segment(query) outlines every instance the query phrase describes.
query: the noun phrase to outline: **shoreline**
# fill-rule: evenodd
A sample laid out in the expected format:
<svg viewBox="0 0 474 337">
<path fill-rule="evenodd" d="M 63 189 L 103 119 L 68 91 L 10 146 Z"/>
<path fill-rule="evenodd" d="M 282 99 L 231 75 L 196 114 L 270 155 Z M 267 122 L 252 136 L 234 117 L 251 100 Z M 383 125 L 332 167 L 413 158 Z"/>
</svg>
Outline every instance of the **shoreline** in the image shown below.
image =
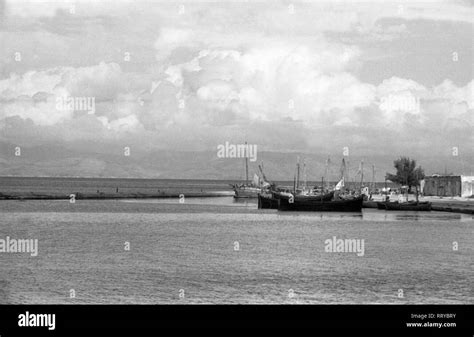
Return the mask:
<svg viewBox="0 0 474 337">
<path fill-rule="evenodd" d="M 423 196 L 419 198 L 419 201 L 428 201 L 432 203 L 432 211 L 448 212 L 470 214 L 474 214 L 474 199 L 470 198 L 452 197 Z M 365 202 L 364 208 L 377 208 L 376 202 L 384 200 L 376 198 L 376 199 L 371 201 Z M 391 201 L 398 201 L 398 196 L 392 196 Z M 415 200 L 413 196 L 410 196 L 409 200 Z"/>
<path fill-rule="evenodd" d="M 472 214 L 474 215 L 474 203 L 464 202 L 451 203 L 449 204 L 442 202 L 438 202 L 434 201 L 436 202 L 432 202 L 432 210 L 434 211 L 449 212 L 457 213 Z"/>
<path fill-rule="evenodd" d="M 163 192 L 156 193 L 106 193 L 102 192 L 96 193 L 83 193 L 81 192 L 73 193 L 76 200 L 95 200 L 99 199 L 103 200 L 110 199 L 148 199 L 153 198 L 157 199 L 162 198 L 180 198 L 184 195 L 184 198 L 220 197 L 227 197 L 235 195 L 233 191 L 219 191 L 197 192 Z M 0 193 L 0 200 L 62 200 L 71 199 L 71 194 L 58 194 L 22 193 L 6 194 Z"/>
<path fill-rule="evenodd" d="M 79 192 L 75 193 L 75 200 L 103 200 L 126 199 L 159 199 L 176 198 L 178 199 L 182 197 L 189 198 L 230 197 L 234 195 L 234 191 L 191 191 L 187 192 L 183 191 L 161 191 L 157 193 L 143 193 L 139 192 L 117 193 L 108 193 L 104 192 L 94 193 L 87 193 Z M 470 214 L 474 214 L 474 200 L 467 199 L 463 200 L 459 198 L 420 197 L 420 201 L 430 201 L 432 204 L 432 210 L 435 211 Z M 71 199 L 71 194 L 65 194 L 61 193 L 55 194 L 45 194 L 30 192 L 28 193 L 0 193 L 0 200 L 16 200 L 20 201 L 33 200 L 66 200 Z M 363 208 L 376 208 L 376 202 L 381 200 L 372 200 L 364 203 Z"/>
</svg>

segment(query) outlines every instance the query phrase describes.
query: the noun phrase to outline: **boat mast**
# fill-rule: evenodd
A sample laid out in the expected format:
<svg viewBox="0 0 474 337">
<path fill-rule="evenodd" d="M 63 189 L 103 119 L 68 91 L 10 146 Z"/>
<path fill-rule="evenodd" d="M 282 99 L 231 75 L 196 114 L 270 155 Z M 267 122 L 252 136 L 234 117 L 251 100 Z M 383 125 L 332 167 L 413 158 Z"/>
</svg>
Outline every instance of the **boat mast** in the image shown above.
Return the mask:
<svg viewBox="0 0 474 337">
<path fill-rule="evenodd" d="M 259 169 L 265 182 L 269 182 L 268 181 L 264 173 L 263 168 L 263 160 L 260 166 L 259 164 Z"/>
<path fill-rule="evenodd" d="M 361 160 L 360 167 L 361 167 L 360 172 L 361 170 L 361 175 L 360 190 L 362 190 L 363 186 L 364 170 L 364 164 L 363 160 Z"/>
<path fill-rule="evenodd" d="M 300 159 L 298 155 L 297 160 L 297 168 L 296 185 L 296 189 L 300 188 L 299 187 L 300 175 Z"/>
<path fill-rule="evenodd" d="M 408 203 L 408 172 L 407 171 L 405 175 L 405 179 L 406 185 L 405 183 L 406 189 L 406 200 Z"/>
<path fill-rule="evenodd" d="M 373 163 L 372 168 L 372 193 L 376 192 L 375 191 L 375 166 Z"/>
<path fill-rule="evenodd" d="M 415 191 L 416 195 L 416 200 L 417 206 L 419 202 L 418 189 L 419 178 L 418 175 L 418 171 L 416 171 L 416 178 L 415 185 L 416 193 Z"/>
<path fill-rule="evenodd" d="M 320 194 L 321 196 L 321 202 L 323 201 L 323 197 L 324 191 L 323 192 L 324 188 L 324 177 L 322 177 L 322 182 Z"/>
<path fill-rule="evenodd" d="M 348 159 L 347 163 L 346 163 L 343 158 L 344 164 L 344 176 L 347 178 L 345 179 L 349 185 L 350 187 L 350 163 Z"/>
<path fill-rule="evenodd" d="M 306 163 L 304 158 L 303 163 L 303 167 L 304 183 L 304 190 L 306 190 L 307 184 L 306 166 Z"/>
<path fill-rule="evenodd" d="M 341 180 L 345 178 L 345 174 L 346 168 L 345 160 L 343 157 L 341 167 Z"/>
<path fill-rule="evenodd" d="M 246 153 L 245 160 L 246 176 L 246 182 L 247 186 L 249 182 L 248 171 L 248 157 L 249 153 L 247 152 L 249 152 L 247 144 L 247 142 L 245 142 Z"/>
<path fill-rule="evenodd" d="M 325 173 L 327 189 L 329 189 L 329 177 L 328 179 L 329 169 L 330 157 L 328 154 L 328 157 L 326 161 Z"/>
</svg>

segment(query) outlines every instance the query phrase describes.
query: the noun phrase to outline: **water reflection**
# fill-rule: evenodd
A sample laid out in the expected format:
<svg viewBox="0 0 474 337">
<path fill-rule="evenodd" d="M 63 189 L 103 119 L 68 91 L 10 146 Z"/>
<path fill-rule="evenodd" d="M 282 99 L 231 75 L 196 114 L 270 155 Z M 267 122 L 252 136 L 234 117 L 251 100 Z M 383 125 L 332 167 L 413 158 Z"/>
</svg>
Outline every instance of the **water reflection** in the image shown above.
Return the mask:
<svg viewBox="0 0 474 337">
<path fill-rule="evenodd" d="M 185 195 L 181 199 L 177 197 L 173 198 L 141 199 L 124 199 L 119 201 L 133 203 L 142 203 L 165 204 L 176 204 L 199 205 L 227 206 L 248 207 L 257 207 L 257 199 L 236 199 L 232 196 L 228 197 L 188 197 L 187 199 Z"/>
<path fill-rule="evenodd" d="M 258 205 L 258 201 L 257 199 L 245 198 L 236 198 L 232 197 L 232 204 L 238 206 L 256 206 Z"/>
<path fill-rule="evenodd" d="M 474 221 L 474 217 L 468 214 L 439 212 L 435 211 L 429 212 L 403 211 L 389 211 L 367 208 L 363 209 L 362 212 L 282 212 L 277 210 L 267 209 L 262 210 L 257 208 L 257 200 L 244 198 L 236 199 L 231 196 L 227 197 L 206 197 L 200 198 L 196 197 L 190 198 L 185 198 L 181 203 L 179 198 L 149 199 L 134 199 L 122 200 L 119 202 L 142 203 L 188 205 L 193 205 L 198 206 L 197 211 L 202 207 L 203 212 L 209 211 L 207 206 L 223 206 L 229 208 L 235 207 L 240 209 L 245 212 L 249 212 L 257 214 L 274 214 L 278 217 L 307 217 L 320 220 L 329 219 L 356 219 L 370 221 L 420 221 L 424 220 L 439 221 L 453 221 L 470 222 Z"/>
<path fill-rule="evenodd" d="M 392 212 L 383 210 L 367 209 L 363 209 L 363 220 L 380 221 L 408 221 L 406 220 L 415 221 L 427 220 L 438 221 L 458 221 L 465 222 L 474 221 L 474 217 L 468 214 L 439 212 L 434 211 L 430 212 L 402 211 L 394 211 Z"/>
<path fill-rule="evenodd" d="M 421 218 L 419 214 L 398 214 L 394 215 L 396 220 L 419 220 L 424 217 L 422 217 Z"/>
<path fill-rule="evenodd" d="M 367 221 L 383 222 L 386 221 L 402 221 L 406 222 L 410 221 L 449 221 L 474 222 L 474 217 L 467 214 L 455 213 L 433 212 L 400 211 L 391 212 L 382 210 L 372 209 L 363 209 L 362 212 L 340 212 L 342 213 L 334 212 L 283 212 L 275 211 L 278 217 L 297 217 L 295 218 L 308 217 L 319 220 L 330 219 L 357 219 Z"/>
<path fill-rule="evenodd" d="M 310 217 L 310 218 L 323 220 L 324 219 L 363 219 L 363 213 L 359 212 L 305 212 L 283 211 L 276 211 L 278 216 L 285 217 Z"/>
</svg>

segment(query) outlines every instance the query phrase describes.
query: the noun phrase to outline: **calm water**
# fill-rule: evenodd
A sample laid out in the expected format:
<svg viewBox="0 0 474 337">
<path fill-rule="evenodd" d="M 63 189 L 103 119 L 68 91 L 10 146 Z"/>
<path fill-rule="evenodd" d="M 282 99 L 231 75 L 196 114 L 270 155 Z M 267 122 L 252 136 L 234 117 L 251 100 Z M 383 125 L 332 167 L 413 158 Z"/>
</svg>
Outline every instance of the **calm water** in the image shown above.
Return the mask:
<svg viewBox="0 0 474 337">
<path fill-rule="evenodd" d="M 82 193 L 93 193 L 98 190 L 104 193 L 114 193 L 118 187 L 119 191 L 125 193 L 153 193 L 159 191 L 197 192 L 202 190 L 207 191 L 214 191 L 231 190 L 229 184 L 236 181 L 212 180 L 187 180 L 165 179 L 136 179 L 92 178 L 50 178 L 20 177 L 0 177 L 0 193 L 20 193 L 57 194 L 61 193 L 66 195 L 77 192 Z"/>
<path fill-rule="evenodd" d="M 39 239 L 39 253 L 36 258 L 26 254 L 0 253 L 0 303 L 474 303 L 473 285 L 474 218 L 469 215 L 445 213 L 390 212 L 367 209 L 362 214 L 314 213 L 282 213 L 272 210 L 258 210 L 254 202 L 236 202 L 231 198 L 188 199 L 182 204 L 177 200 L 79 200 L 73 205 L 66 200 L 0 201 L 0 238 Z M 333 238 L 356 238 L 365 240 L 365 256 L 359 257 L 354 253 L 326 253 L 324 240 Z M 459 251 L 453 251 L 453 240 L 459 243 Z M 75 290 L 76 298 L 69 298 L 71 288 Z M 125 242 L 130 242 L 130 251 L 125 251 Z M 403 298 L 397 297 L 399 289 L 403 289 Z M 184 298 L 180 298 L 180 289 L 184 289 Z M 295 297 L 289 297 L 291 288 Z M 240 249 L 234 249 L 237 241 Z"/>
<path fill-rule="evenodd" d="M 166 179 L 141 179 L 87 178 L 55 178 L 13 177 L 0 177 L 0 193 L 11 194 L 20 193 L 27 194 L 31 193 L 44 194 L 63 194 L 68 195 L 72 193 L 94 193 L 98 191 L 105 193 L 114 193 L 117 188 L 123 193 L 156 193 L 157 191 L 168 192 L 189 192 L 210 191 L 231 191 L 230 184 L 235 183 L 235 180 L 188 180 Z M 286 186 L 293 186 L 293 181 L 280 181 L 276 184 Z M 317 186 L 322 183 L 319 181 L 308 181 L 307 186 Z M 384 183 L 377 183 L 377 188 L 383 187 Z M 347 186 L 354 185 L 350 182 L 345 182 Z"/>
</svg>

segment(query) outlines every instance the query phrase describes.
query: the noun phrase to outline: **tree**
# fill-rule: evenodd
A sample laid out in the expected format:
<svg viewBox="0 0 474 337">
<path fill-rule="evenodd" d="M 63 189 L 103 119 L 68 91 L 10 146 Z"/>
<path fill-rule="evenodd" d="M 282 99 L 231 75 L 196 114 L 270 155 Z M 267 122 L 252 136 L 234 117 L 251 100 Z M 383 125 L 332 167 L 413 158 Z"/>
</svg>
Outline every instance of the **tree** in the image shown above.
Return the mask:
<svg viewBox="0 0 474 337">
<path fill-rule="evenodd" d="M 417 191 L 420 184 L 420 180 L 424 178 L 424 169 L 420 166 L 416 167 L 416 161 L 411 159 L 407 157 L 399 157 L 401 158 L 394 161 L 394 166 L 396 170 L 396 174 L 386 173 L 386 179 L 401 185 L 406 185 L 410 191 L 412 186 L 417 187 Z"/>
</svg>

